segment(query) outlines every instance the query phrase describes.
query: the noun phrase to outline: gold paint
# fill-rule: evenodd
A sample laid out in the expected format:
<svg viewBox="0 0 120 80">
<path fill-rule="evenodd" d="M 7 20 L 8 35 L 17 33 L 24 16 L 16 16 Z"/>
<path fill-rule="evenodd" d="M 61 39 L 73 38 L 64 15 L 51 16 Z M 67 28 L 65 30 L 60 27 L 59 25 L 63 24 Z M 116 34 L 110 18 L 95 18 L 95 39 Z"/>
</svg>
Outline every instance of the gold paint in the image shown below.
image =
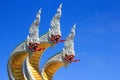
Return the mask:
<svg viewBox="0 0 120 80">
<path fill-rule="evenodd" d="M 12 73 L 15 79 L 16 80 L 25 80 L 22 69 L 22 66 L 23 62 L 28 55 L 28 53 L 26 52 L 20 52 L 16 53 L 16 54 L 12 56 L 11 63 L 11 67 Z"/>
<path fill-rule="evenodd" d="M 42 50 L 40 51 L 34 52 L 30 58 L 29 61 L 30 65 L 29 63 L 31 71 L 33 74 L 36 80 L 42 80 L 42 77 L 39 71 L 39 61 L 43 53 L 50 45 L 49 43 L 40 43 L 38 47 L 38 48 L 42 48 Z M 43 49 L 44 49 L 44 50 L 43 51 Z"/>
<path fill-rule="evenodd" d="M 52 78 L 57 70 L 63 66 L 64 66 L 64 63 L 62 62 L 51 62 L 53 63 L 49 63 L 49 66 L 48 64 L 43 73 L 43 75 L 45 80 L 52 80 Z"/>
</svg>

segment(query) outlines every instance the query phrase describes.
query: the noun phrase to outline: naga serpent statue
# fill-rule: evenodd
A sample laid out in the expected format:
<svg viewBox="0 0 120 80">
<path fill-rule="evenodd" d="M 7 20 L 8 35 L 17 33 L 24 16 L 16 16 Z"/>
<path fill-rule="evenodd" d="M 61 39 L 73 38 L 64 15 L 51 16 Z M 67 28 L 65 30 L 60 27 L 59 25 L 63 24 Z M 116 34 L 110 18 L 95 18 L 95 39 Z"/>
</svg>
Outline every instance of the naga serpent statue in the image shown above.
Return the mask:
<svg viewBox="0 0 120 80">
<path fill-rule="evenodd" d="M 26 40 L 19 44 L 13 51 L 8 61 L 8 66 L 7 64 L 9 79 L 12 80 L 52 80 L 53 77 L 55 73 L 60 67 L 65 66 L 66 66 L 72 62 L 76 62 L 80 60 L 74 60 L 75 54 L 74 47 L 74 43 L 75 29 L 76 25 L 73 25 L 73 29 L 72 27 L 71 32 L 65 40 L 61 40 L 60 37 L 61 39 L 60 21 L 62 4 L 61 3 L 58 9 L 57 8 L 57 13 L 55 15 L 52 19 L 50 24 L 50 28 L 48 32 L 45 34 L 39 37 L 39 29 L 38 31 L 40 21 L 41 9 L 38 12 L 36 16 L 36 18 L 32 24 L 29 30 L 29 35 L 28 35 Z M 45 50 L 49 48 L 50 47 L 54 46 L 60 42 L 64 42 L 65 46 L 61 52 L 60 52 L 48 59 L 48 61 L 44 64 L 42 69 L 39 68 L 40 64 L 40 61 L 43 54 Z"/>
</svg>

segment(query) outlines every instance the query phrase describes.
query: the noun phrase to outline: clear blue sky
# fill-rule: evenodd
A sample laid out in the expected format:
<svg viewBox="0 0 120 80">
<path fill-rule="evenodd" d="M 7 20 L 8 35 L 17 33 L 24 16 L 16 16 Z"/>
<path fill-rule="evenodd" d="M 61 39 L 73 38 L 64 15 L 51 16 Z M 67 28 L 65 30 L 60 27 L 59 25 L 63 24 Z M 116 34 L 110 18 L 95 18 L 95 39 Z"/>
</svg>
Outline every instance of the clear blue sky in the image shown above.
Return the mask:
<svg viewBox="0 0 120 80">
<path fill-rule="evenodd" d="M 41 21 L 39 31 L 40 29 L 40 35 L 41 35 L 47 32 L 49 27 L 50 22 L 52 18 L 56 12 L 56 10 L 60 3 L 64 3 L 63 4 L 61 23 L 62 39 L 65 39 L 69 33 L 71 28 L 74 23 L 77 23 L 77 26 L 75 40 L 75 46 L 76 58 L 81 59 L 81 61 L 77 63 L 73 63 L 66 68 L 62 67 L 62 68 L 58 70 L 54 77 L 54 80 L 120 80 L 120 0 L 1 0 L 0 3 L 0 36 L 0 46 L 0 80 L 8 80 L 7 69 L 7 62 L 12 51 L 15 47 L 17 45 L 24 40 L 25 40 L 28 34 L 28 31 L 31 24 L 35 18 L 35 16 L 40 7 L 42 10 Z M 59 43 L 54 49 L 50 48 L 47 50 L 43 56 L 42 61 L 42 65 L 49 57 L 53 55 L 59 51 L 64 47 L 64 43 Z"/>
</svg>

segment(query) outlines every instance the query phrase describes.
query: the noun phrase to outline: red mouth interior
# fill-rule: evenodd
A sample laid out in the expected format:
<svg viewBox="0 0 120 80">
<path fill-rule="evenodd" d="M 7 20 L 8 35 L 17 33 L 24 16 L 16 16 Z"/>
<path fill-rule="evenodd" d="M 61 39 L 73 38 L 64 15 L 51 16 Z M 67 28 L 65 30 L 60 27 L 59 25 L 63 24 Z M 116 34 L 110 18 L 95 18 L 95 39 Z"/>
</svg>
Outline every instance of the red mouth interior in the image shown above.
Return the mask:
<svg viewBox="0 0 120 80">
<path fill-rule="evenodd" d="M 50 41 L 51 40 L 53 43 L 57 44 L 60 40 L 61 36 L 59 35 L 51 35 Z"/>
<path fill-rule="evenodd" d="M 38 45 L 40 44 L 36 43 L 29 43 L 29 44 L 28 48 L 33 52 L 38 51 Z"/>
<path fill-rule="evenodd" d="M 64 60 L 68 62 L 69 63 L 73 62 L 77 62 L 81 60 L 74 60 L 74 57 L 76 56 L 72 55 L 67 55 L 66 53 Z"/>
</svg>

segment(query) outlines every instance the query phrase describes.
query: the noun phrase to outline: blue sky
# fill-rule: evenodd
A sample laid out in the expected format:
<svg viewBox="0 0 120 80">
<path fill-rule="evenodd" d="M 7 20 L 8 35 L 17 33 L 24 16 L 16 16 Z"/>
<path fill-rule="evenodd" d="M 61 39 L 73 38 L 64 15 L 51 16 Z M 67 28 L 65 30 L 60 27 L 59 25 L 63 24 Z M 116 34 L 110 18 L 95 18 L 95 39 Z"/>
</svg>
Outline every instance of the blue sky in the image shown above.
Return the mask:
<svg viewBox="0 0 120 80">
<path fill-rule="evenodd" d="M 41 35 L 47 32 L 49 27 L 50 22 L 56 11 L 60 3 L 63 3 L 61 23 L 62 39 L 65 39 L 69 33 L 71 28 L 74 23 L 77 23 L 77 26 L 75 40 L 75 46 L 76 58 L 81 59 L 81 61 L 77 63 L 73 63 L 71 64 L 66 68 L 63 67 L 57 71 L 53 79 L 56 80 L 120 80 L 120 4 L 119 6 L 120 1 L 118 0 L 1 0 L 0 3 L 0 27 L 1 25 L 0 34 L 1 34 L 0 39 L 1 44 L 0 49 L 0 80 L 8 80 L 7 69 L 7 62 L 12 51 L 15 47 L 18 44 L 24 40 L 25 40 L 28 34 L 28 31 L 31 24 L 35 18 L 36 13 L 38 12 L 39 8 L 43 8 L 42 9 L 41 21 L 39 29 L 40 31 L 40 35 Z M 54 47 L 54 49 L 50 48 L 44 53 L 41 64 L 43 65 L 46 60 L 51 56 L 58 52 L 59 51 L 61 51 L 64 46 L 63 42 L 58 44 L 58 45 Z"/>
</svg>

